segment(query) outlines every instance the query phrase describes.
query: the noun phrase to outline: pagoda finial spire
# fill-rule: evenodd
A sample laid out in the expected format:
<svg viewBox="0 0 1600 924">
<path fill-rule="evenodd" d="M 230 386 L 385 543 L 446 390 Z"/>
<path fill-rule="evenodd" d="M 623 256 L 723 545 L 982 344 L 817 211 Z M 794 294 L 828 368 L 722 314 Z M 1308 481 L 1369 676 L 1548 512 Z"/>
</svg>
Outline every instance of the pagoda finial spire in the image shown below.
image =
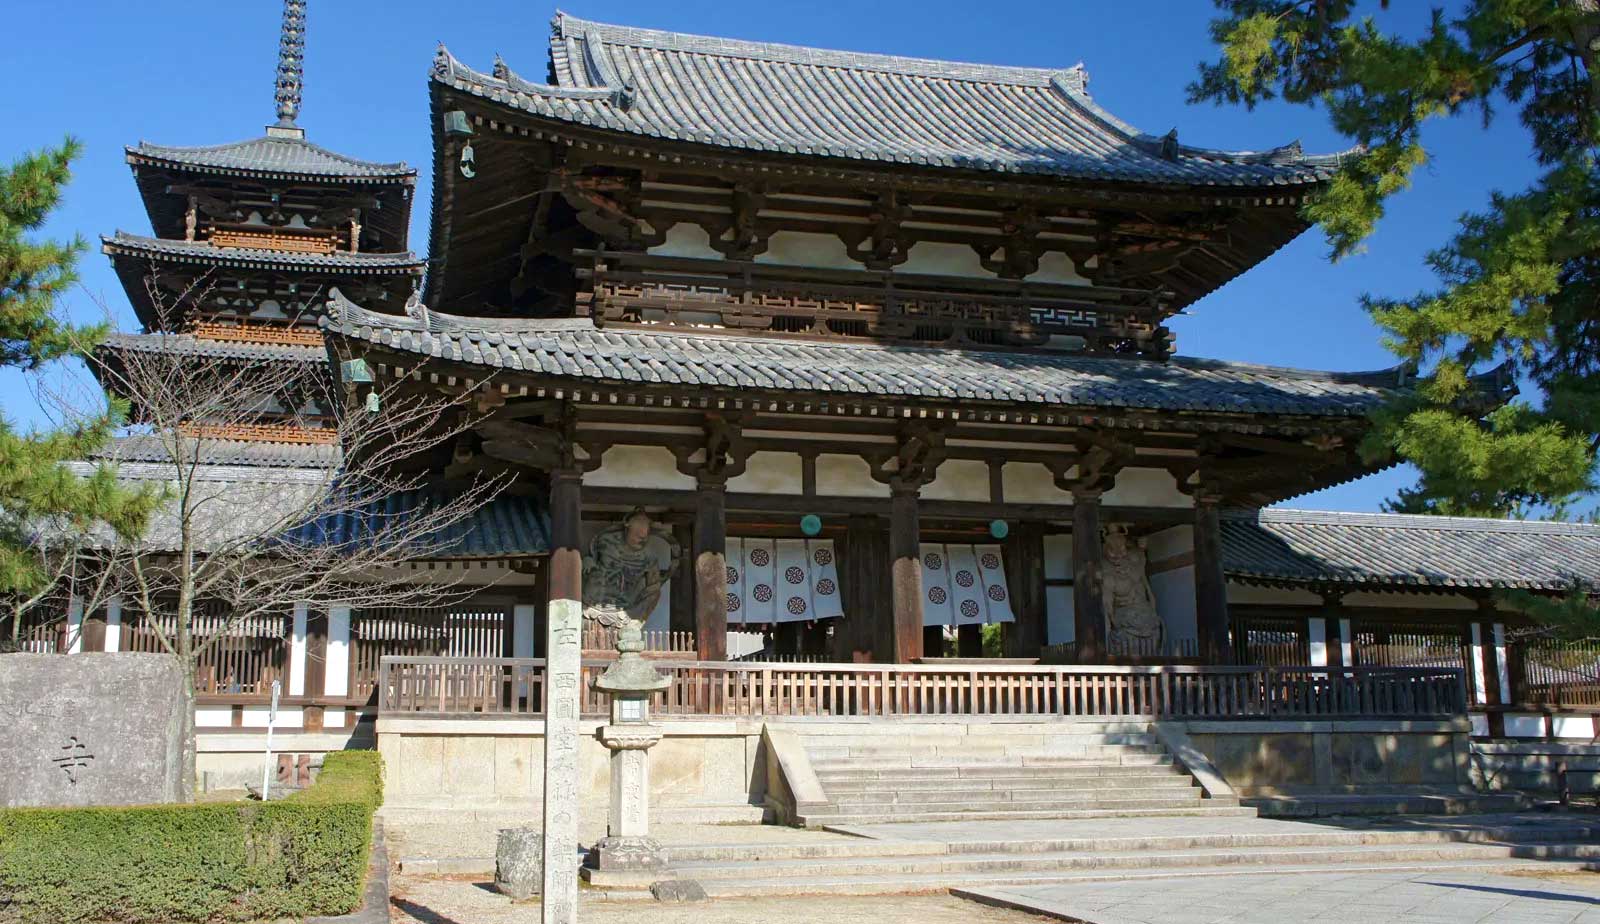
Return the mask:
<svg viewBox="0 0 1600 924">
<path fill-rule="evenodd" d="M 296 124 L 302 98 L 306 16 L 307 0 L 284 0 L 275 91 L 275 96 L 278 118 L 274 127 L 298 134 L 302 132 Z"/>
</svg>

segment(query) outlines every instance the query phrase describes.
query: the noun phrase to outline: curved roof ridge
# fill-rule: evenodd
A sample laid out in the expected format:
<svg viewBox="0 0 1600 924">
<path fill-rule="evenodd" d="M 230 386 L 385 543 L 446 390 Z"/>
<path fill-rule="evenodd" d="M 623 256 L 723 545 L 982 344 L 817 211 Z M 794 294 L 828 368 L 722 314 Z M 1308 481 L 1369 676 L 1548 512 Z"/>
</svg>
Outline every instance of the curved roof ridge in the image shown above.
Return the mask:
<svg viewBox="0 0 1600 924">
<path fill-rule="evenodd" d="M 103 245 L 179 257 L 206 257 L 224 260 L 387 268 L 422 270 L 426 262 L 410 251 L 398 252 L 360 252 L 336 251 L 329 253 L 316 253 L 258 248 L 222 247 L 207 241 L 191 241 L 147 236 L 116 230 L 113 235 L 101 235 Z"/>
<path fill-rule="evenodd" d="M 1222 359 L 1177 355 L 1170 357 L 1169 361 L 1193 369 L 1201 370 L 1212 369 L 1239 372 L 1255 371 L 1275 375 L 1290 375 L 1308 379 L 1321 379 L 1342 383 L 1387 384 L 1398 387 L 1414 374 L 1411 365 L 1404 362 L 1390 367 L 1370 370 L 1350 371 L 1314 370 L 1301 368 Z"/>
<path fill-rule="evenodd" d="M 1077 87 L 1067 83 L 1052 82 L 1051 86 L 1070 104 L 1101 124 L 1104 129 L 1122 136 L 1148 153 L 1169 159 L 1185 157 L 1236 164 L 1299 165 L 1337 167 L 1353 152 L 1361 150 L 1359 146 L 1340 152 L 1326 154 L 1306 155 L 1299 139 L 1264 151 L 1234 150 L 1178 144 L 1177 128 L 1172 129 L 1167 136 L 1158 136 L 1143 131 L 1115 115 L 1095 101 L 1087 89 L 1087 74 Z"/>
<path fill-rule="evenodd" d="M 567 99 L 614 102 L 622 87 L 572 87 L 538 83 L 522 77 L 512 69 L 497 55 L 494 69 L 486 74 L 459 60 L 442 42 L 436 50 L 432 74 L 434 79 L 446 81 L 461 79 L 492 86 L 496 85 L 511 93 Z"/>
<path fill-rule="evenodd" d="M 335 176 L 343 175 L 333 169 L 336 164 L 351 168 L 356 176 L 416 177 L 417 171 L 402 161 L 388 163 L 368 161 L 342 154 L 300 138 L 268 135 L 215 145 L 187 146 L 162 145 L 142 140 L 137 145 L 124 147 L 127 157 L 167 161 L 184 166 L 206 166 L 250 172 L 274 173 L 295 172 Z M 282 157 L 283 152 L 293 152 L 297 157 Z"/>
<path fill-rule="evenodd" d="M 1294 508 L 1267 508 L 1257 511 L 1228 511 L 1225 515 L 1232 519 L 1269 523 L 1324 525 L 1363 528 L 1410 529 L 1444 531 L 1524 533 L 1547 535 L 1568 535 L 1600 537 L 1600 524 L 1558 521 L 1375 512 L 1353 512 L 1310 510 Z"/>
<path fill-rule="evenodd" d="M 817 48 L 789 44 L 725 38 L 603 23 L 582 19 L 558 10 L 552 22 L 552 41 L 571 39 L 585 42 L 591 37 L 617 44 L 737 58 L 971 81 L 1045 86 L 1057 78 L 1079 86 L 1087 83 L 1088 76 L 1082 62 L 1066 68 L 1044 68 L 947 61 L 928 58 Z"/>
</svg>

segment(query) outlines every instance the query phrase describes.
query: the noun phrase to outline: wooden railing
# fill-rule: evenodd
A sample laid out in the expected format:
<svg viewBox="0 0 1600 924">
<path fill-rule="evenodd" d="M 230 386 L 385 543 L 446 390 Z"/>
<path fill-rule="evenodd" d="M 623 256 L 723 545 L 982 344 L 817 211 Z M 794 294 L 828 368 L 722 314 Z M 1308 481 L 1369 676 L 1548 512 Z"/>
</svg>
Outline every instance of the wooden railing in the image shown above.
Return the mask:
<svg viewBox="0 0 1600 924">
<path fill-rule="evenodd" d="M 653 665 L 671 678 L 670 686 L 651 700 L 654 715 L 771 716 L 895 716 L 966 715 L 1131 716 L 1186 719 L 1355 717 L 1412 718 L 1455 716 L 1465 711 L 1462 672 L 1450 669 L 1077 666 L 959 666 L 657 661 Z M 538 716 L 543 710 L 544 668 L 543 659 L 383 657 L 377 696 L 381 714 L 445 716 Z M 580 686 L 585 715 L 603 715 L 608 701 L 591 686 L 608 662 L 584 661 Z"/>
<path fill-rule="evenodd" d="M 690 654 L 696 651 L 695 634 L 689 631 L 643 630 L 646 657 L 655 657 Z M 614 657 L 619 629 L 586 621 L 581 640 L 582 650 L 590 657 Z"/>
</svg>

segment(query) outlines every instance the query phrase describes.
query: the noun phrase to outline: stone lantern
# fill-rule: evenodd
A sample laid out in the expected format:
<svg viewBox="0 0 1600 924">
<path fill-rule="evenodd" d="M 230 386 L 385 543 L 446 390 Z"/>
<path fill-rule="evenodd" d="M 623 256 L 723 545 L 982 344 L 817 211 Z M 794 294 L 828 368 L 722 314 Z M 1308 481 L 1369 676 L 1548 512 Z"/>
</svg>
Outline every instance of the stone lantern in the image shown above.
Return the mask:
<svg viewBox="0 0 1600 924">
<path fill-rule="evenodd" d="M 663 869 L 667 860 L 659 843 L 649 836 L 649 789 L 648 750 L 662 738 L 660 727 L 649 724 L 649 698 L 669 685 L 669 678 L 657 672 L 640 653 L 645 649 L 641 622 L 630 618 L 618 629 L 618 659 L 594 682 L 594 688 L 611 696 L 610 723 L 599 730 L 600 740 L 610 751 L 610 796 L 607 835 L 596 844 L 590 856 L 593 867 L 600 871 L 641 872 Z"/>
</svg>

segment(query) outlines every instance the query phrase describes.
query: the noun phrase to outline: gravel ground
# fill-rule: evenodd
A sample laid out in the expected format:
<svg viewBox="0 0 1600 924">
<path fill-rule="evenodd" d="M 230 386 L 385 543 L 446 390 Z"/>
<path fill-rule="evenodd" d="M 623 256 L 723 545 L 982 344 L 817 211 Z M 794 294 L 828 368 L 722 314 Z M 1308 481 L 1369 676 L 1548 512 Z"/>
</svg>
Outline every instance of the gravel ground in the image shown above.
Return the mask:
<svg viewBox="0 0 1600 924">
<path fill-rule="evenodd" d="M 797 896 L 741 899 L 721 899 L 687 904 L 581 899 L 580 918 L 586 924 L 747 924 L 757 921 L 854 922 L 870 921 L 874 924 L 1038 924 L 1045 919 L 1028 913 L 989 907 L 940 893 L 878 897 Z M 391 923 L 406 924 L 537 924 L 541 916 L 538 902 L 514 904 L 476 877 L 396 877 L 391 880 Z"/>
</svg>

